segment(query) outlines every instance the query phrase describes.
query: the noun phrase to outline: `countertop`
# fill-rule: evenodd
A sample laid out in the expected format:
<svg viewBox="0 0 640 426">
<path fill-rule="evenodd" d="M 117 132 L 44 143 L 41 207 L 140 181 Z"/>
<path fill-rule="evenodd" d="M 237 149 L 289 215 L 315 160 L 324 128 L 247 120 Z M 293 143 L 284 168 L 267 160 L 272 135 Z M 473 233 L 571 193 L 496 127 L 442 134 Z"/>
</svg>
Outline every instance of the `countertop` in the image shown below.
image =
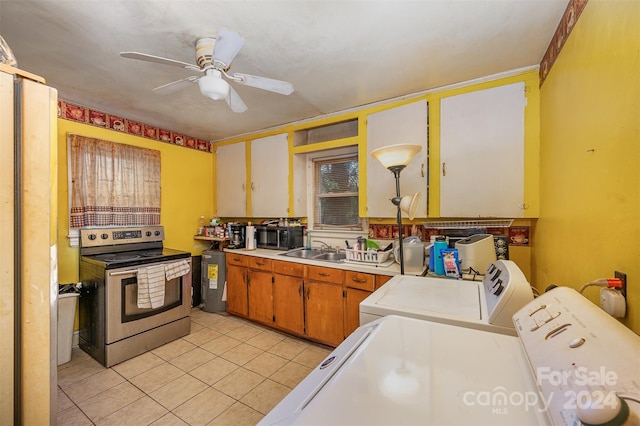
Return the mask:
<svg viewBox="0 0 640 426">
<path fill-rule="evenodd" d="M 373 274 L 394 276 L 400 274 L 400 265 L 395 262 L 386 267 L 381 267 L 374 264 L 344 262 L 332 262 L 282 256 L 281 254 L 286 252 L 280 250 L 262 249 L 249 250 L 245 249 L 233 249 L 225 248 L 224 251 L 230 253 L 266 258 L 317 266 L 346 270 Z"/>
</svg>

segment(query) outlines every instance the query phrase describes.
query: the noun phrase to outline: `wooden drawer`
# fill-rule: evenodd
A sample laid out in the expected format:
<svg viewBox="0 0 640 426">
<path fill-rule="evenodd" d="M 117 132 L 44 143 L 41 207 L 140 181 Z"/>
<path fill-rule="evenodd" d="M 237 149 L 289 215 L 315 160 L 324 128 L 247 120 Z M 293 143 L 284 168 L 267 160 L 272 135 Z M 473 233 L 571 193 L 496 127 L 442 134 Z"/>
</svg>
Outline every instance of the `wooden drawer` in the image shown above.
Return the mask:
<svg viewBox="0 0 640 426">
<path fill-rule="evenodd" d="M 347 287 L 354 288 L 367 291 L 373 291 L 375 286 L 375 275 L 371 274 L 352 271 L 345 271 L 345 284 Z"/>
<path fill-rule="evenodd" d="M 248 256 L 240 255 L 232 253 L 226 253 L 226 260 L 227 264 L 231 265 L 242 266 L 247 266 L 247 260 Z"/>
<path fill-rule="evenodd" d="M 272 267 L 272 260 L 270 259 L 258 257 L 251 256 L 247 256 L 248 258 L 248 267 L 252 269 L 256 269 L 260 270 L 271 271 Z"/>
<path fill-rule="evenodd" d="M 291 276 L 302 277 L 304 276 L 304 265 L 299 263 L 284 261 L 276 260 L 272 260 L 273 273 Z"/>
<path fill-rule="evenodd" d="M 342 285 L 344 281 L 344 271 L 339 269 L 321 267 L 317 266 L 306 265 L 307 270 L 306 277 L 310 280 L 319 281 L 337 284 Z"/>
<path fill-rule="evenodd" d="M 387 282 L 393 278 L 393 276 L 383 275 L 376 275 L 375 280 L 375 290 L 379 289 L 381 287 Z"/>
</svg>

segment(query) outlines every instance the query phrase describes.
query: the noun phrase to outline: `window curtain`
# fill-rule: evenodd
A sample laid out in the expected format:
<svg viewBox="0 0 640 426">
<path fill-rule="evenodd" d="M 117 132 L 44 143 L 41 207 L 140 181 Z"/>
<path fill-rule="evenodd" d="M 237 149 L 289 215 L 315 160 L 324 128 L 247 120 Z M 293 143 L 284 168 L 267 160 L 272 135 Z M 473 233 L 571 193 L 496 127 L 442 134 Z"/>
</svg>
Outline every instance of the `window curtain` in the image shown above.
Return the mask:
<svg viewBox="0 0 640 426">
<path fill-rule="evenodd" d="M 160 172 L 160 151 L 147 149 L 76 135 L 69 135 L 71 191 L 70 228 L 76 228 L 90 226 L 115 226 L 156 225 L 160 223 L 160 203 L 161 199 Z"/>
</svg>

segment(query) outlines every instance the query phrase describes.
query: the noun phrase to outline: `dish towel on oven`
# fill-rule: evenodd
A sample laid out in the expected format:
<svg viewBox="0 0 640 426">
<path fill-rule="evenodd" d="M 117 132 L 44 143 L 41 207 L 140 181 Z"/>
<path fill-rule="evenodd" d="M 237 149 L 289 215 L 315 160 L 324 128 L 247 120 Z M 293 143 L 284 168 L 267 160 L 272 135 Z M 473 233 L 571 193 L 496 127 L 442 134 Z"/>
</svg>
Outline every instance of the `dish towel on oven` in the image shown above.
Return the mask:
<svg viewBox="0 0 640 426">
<path fill-rule="evenodd" d="M 165 269 L 164 264 L 137 269 L 137 285 L 138 289 L 137 300 L 137 304 L 138 308 L 156 308 L 160 307 L 164 304 L 165 292 Z"/>
<path fill-rule="evenodd" d="M 189 263 L 185 260 L 180 261 L 176 262 L 165 264 L 166 279 L 171 280 L 187 274 L 190 270 Z"/>
</svg>

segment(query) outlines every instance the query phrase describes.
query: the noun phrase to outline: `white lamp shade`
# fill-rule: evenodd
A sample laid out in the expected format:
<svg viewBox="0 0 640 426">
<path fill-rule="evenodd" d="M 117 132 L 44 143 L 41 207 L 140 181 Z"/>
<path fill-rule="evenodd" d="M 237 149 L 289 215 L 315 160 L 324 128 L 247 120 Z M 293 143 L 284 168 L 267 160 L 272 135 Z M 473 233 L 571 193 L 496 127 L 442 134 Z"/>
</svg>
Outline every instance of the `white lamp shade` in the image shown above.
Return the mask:
<svg viewBox="0 0 640 426">
<path fill-rule="evenodd" d="M 229 84 L 222 78 L 220 72 L 215 70 L 207 70 L 207 74 L 198 80 L 198 84 L 202 94 L 214 100 L 220 100 L 228 98 L 230 88 Z"/>
<path fill-rule="evenodd" d="M 402 211 L 405 212 L 410 220 L 413 220 L 418 209 L 421 196 L 419 191 L 412 196 L 405 196 L 401 198 L 399 206 Z"/>
<path fill-rule="evenodd" d="M 400 144 L 396 145 L 392 145 L 379 148 L 372 151 L 371 156 L 381 162 L 384 167 L 388 168 L 396 166 L 407 166 L 413 158 L 422 148 L 420 145 L 408 144 Z"/>
</svg>

